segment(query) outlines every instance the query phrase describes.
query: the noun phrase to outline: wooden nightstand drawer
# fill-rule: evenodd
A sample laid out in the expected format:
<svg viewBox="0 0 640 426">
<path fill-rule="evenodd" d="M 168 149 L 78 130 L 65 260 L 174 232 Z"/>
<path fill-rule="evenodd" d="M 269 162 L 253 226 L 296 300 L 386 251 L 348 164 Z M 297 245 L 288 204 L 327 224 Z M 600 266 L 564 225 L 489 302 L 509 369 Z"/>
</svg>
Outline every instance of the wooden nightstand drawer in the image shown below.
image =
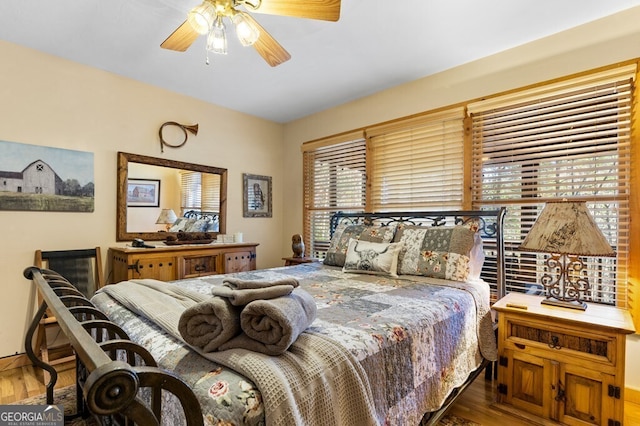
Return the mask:
<svg viewBox="0 0 640 426">
<path fill-rule="evenodd" d="M 541 324 L 531 320 L 521 320 L 509 318 L 506 322 L 505 339 L 505 344 L 521 349 L 525 346 L 536 348 L 540 351 L 553 351 L 572 358 L 581 357 L 589 360 L 603 362 L 615 366 L 616 359 L 615 352 L 617 334 L 603 335 L 591 332 L 585 329 L 576 330 L 566 327 L 556 327 L 546 324 Z"/>
<path fill-rule="evenodd" d="M 209 255 L 205 256 L 183 257 L 183 276 L 186 278 L 198 276 L 217 274 L 217 255 Z"/>
</svg>

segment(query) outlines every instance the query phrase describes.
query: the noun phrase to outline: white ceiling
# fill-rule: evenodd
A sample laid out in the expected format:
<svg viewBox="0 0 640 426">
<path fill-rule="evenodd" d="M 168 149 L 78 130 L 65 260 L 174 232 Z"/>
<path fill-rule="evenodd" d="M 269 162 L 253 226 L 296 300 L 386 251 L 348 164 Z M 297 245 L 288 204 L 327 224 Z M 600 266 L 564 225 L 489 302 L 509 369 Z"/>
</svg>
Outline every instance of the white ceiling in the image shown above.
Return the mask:
<svg viewBox="0 0 640 426">
<path fill-rule="evenodd" d="M 205 65 L 204 36 L 200 37 L 186 53 L 180 53 L 159 48 L 162 41 L 184 21 L 187 13 L 200 0 L 0 0 L 0 39 L 22 45 L 190 96 L 215 104 L 270 120 L 283 123 L 422 77 L 550 35 L 640 4 L 639 0 L 342 0 L 341 18 L 337 23 L 257 14 L 252 15 L 291 53 L 292 59 L 275 68 L 268 66 L 253 48 L 241 46 L 230 30 L 228 56 L 210 55 L 211 65 Z"/>
</svg>

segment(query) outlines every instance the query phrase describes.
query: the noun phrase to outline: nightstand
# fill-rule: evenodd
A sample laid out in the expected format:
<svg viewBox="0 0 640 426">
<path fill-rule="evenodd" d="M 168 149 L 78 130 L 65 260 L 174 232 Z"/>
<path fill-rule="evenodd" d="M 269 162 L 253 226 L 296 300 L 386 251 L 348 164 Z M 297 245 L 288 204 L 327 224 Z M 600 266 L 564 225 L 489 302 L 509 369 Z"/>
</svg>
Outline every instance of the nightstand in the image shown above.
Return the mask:
<svg viewBox="0 0 640 426">
<path fill-rule="evenodd" d="M 511 292 L 492 306 L 498 313 L 498 406 L 516 414 L 524 412 L 526 418 L 543 423 L 546 418 L 566 424 L 621 426 L 623 421 L 625 358 L 626 335 L 635 332 L 632 319 L 628 311 L 605 305 L 589 304 L 585 311 L 541 305 L 542 297 Z"/>
<path fill-rule="evenodd" d="M 319 261 L 319 259 L 307 257 L 285 257 L 281 259 L 285 261 L 284 267 L 285 266 L 290 266 L 307 263 L 311 263 L 314 262 Z"/>
</svg>

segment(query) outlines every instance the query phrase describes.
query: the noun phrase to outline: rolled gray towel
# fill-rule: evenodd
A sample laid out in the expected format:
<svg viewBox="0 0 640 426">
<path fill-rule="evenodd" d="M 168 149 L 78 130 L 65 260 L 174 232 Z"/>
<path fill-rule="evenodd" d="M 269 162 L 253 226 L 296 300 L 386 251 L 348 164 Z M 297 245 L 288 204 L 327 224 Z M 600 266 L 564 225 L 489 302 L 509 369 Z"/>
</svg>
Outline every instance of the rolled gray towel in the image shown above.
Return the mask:
<svg viewBox="0 0 640 426">
<path fill-rule="evenodd" d="M 223 284 L 231 288 L 240 290 L 245 289 L 256 289 L 275 286 L 282 285 L 289 285 L 295 288 L 299 287 L 299 283 L 297 279 L 292 277 L 288 277 L 275 280 L 244 280 L 236 278 L 231 277 L 223 279 Z"/>
<path fill-rule="evenodd" d="M 297 288 L 289 295 L 267 300 L 258 300 L 251 302 L 245 306 L 240 315 L 240 322 L 243 333 L 221 345 L 220 350 L 236 348 L 242 348 L 271 355 L 279 355 L 285 352 L 304 330 L 315 320 L 317 313 L 317 307 L 314 299 L 307 291 Z"/>
<path fill-rule="evenodd" d="M 218 350 L 220 346 L 234 337 L 241 331 L 240 326 L 240 309 L 232 305 L 227 298 L 213 297 L 205 301 L 200 302 L 186 309 L 180 316 L 178 324 L 178 331 L 185 341 L 189 344 L 203 349 L 204 352 L 210 352 Z"/>
<path fill-rule="evenodd" d="M 278 285 L 261 288 L 249 289 L 234 289 L 224 285 L 222 286 L 214 286 L 211 291 L 213 295 L 227 298 L 232 305 L 237 306 L 243 306 L 255 300 L 270 299 L 290 294 L 294 289 L 294 287 L 290 285 Z"/>
</svg>

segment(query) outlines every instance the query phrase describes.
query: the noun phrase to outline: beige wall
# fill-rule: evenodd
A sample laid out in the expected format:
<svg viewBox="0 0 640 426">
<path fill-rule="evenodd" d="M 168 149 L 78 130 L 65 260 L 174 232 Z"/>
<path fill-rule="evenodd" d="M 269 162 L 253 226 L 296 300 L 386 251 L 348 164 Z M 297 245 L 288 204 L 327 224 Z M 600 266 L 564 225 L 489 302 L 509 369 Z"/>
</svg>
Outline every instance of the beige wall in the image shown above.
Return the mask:
<svg viewBox="0 0 640 426">
<path fill-rule="evenodd" d="M 284 210 L 284 235 L 289 236 L 302 230 L 302 191 L 301 187 L 302 167 L 300 145 L 306 141 L 413 114 L 509 90 L 550 79 L 640 57 L 640 6 L 626 12 L 541 40 L 419 80 L 289 123 L 285 127 L 285 163 L 291 166 L 285 170 L 284 180 L 293 184 L 287 187 L 287 203 L 297 207 Z M 640 390 L 640 359 L 629 355 L 640 351 L 640 337 L 634 336 L 627 339 L 627 386 Z M 416 60 L 428 60 L 428 58 L 416 58 Z"/>
<path fill-rule="evenodd" d="M 281 253 L 283 180 L 283 125 L 235 112 L 111 74 L 0 41 L 0 100 L 0 140 L 93 152 L 96 199 L 94 213 L 28 212 L 0 211 L 2 223 L 2 245 L 0 249 L 0 325 L 0 357 L 24 352 L 23 339 L 31 313 L 28 309 L 34 296 L 30 283 L 22 277 L 23 269 L 32 264 L 35 250 L 39 248 L 47 250 L 102 246 L 105 257 L 109 246 L 125 244 L 115 242 L 116 152 L 121 151 L 228 168 L 228 210 L 227 233 L 243 231 L 245 241 L 259 242 L 257 256 L 259 268 L 281 265 L 281 257 L 289 252 Z M 242 218 L 242 173 L 272 176 L 273 188 L 273 218 Z M 188 124 L 199 123 L 198 136 L 191 136 L 184 148 L 159 150 L 158 128 L 166 120 Z"/>
</svg>

